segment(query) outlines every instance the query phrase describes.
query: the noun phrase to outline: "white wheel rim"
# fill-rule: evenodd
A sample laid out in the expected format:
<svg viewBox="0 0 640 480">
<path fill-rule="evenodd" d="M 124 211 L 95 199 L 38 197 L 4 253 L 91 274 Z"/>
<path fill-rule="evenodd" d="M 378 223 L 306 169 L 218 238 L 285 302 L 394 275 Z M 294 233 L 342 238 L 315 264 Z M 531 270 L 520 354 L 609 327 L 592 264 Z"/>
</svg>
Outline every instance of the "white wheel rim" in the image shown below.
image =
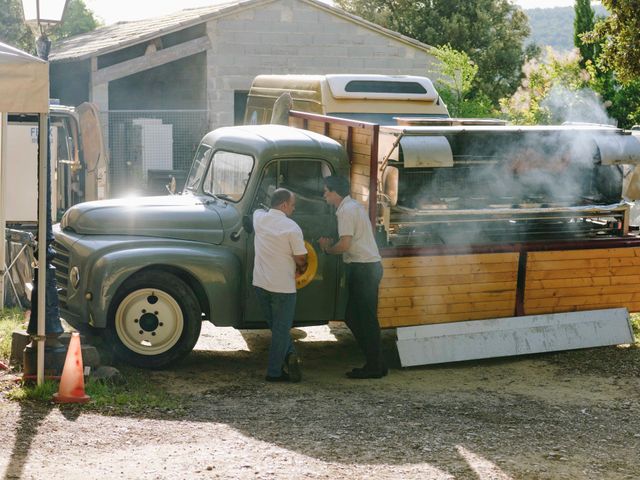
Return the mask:
<svg viewBox="0 0 640 480">
<path fill-rule="evenodd" d="M 165 352 L 172 348 L 178 341 L 183 331 L 184 321 L 181 308 L 172 296 L 161 290 L 148 288 L 136 290 L 123 299 L 116 312 L 115 321 L 115 326 L 118 337 L 127 348 L 136 353 L 144 355 L 157 355 Z"/>
</svg>

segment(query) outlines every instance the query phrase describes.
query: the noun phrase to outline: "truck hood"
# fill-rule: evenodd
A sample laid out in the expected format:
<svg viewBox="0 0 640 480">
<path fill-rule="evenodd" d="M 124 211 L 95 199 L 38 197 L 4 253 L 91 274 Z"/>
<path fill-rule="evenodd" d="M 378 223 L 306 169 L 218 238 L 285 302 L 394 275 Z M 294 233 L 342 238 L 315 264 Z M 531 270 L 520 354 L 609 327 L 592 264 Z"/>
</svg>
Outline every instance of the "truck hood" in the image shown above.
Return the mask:
<svg viewBox="0 0 640 480">
<path fill-rule="evenodd" d="M 171 196 L 128 198 L 88 202 L 75 205 L 66 212 L 60 223 L 61 229 L 70 230 L 83 235 L 124 235 L 147 236 L 178 239 L 218 244 L 222 242 L 224 235 L 223 219 L 225 225 L 232 226 L 240 220 L 236 208 L 222 201 L 188 195 Z"/>
</svg>

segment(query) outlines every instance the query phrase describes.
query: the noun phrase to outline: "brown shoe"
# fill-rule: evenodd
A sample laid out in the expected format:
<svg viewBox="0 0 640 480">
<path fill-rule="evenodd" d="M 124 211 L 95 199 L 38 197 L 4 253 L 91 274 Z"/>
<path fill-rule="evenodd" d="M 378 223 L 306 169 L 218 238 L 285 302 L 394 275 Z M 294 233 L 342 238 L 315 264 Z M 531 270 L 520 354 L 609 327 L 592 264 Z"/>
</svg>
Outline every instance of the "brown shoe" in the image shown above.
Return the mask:
<svg viewBox="0 0 640 480">
<path fill-rule="evenodd" d="M 295 383 L 300 382 L 302 378 L 301 365 L 301 361 L 296 353 L 291 353 L 287 355 L 286 362 L 289 377 L 291 382 Z"/>
<path fill-rule="evenodd" d="M 386 368 L 378 370 L 369 370 L 364 368 L 362 369 L 354 369 L 351 371 L 346 373 L 346 377 L 353 379 L 377 379 L 382 378 L 387 375 L 388 372 Z"/>
<path fill-rule="evenodd" d="M 271 376 L 267 375 L 264 379 L 268 382 L 289 382 L 290 380 L 290 375 L 285 372 L 281 372 L 283 373 L 279 376 Z"/>
</svg>

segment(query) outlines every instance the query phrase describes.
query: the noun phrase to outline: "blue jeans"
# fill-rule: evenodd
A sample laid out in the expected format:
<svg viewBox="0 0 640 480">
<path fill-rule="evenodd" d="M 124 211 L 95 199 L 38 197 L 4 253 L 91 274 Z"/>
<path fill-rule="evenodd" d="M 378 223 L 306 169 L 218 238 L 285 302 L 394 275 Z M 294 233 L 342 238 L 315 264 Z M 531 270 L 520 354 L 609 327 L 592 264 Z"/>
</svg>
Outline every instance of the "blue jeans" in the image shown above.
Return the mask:
<svg viewBox="0 0 640 480">
<path fill-rule="evenodd" d="M 271 343 L 269 353 L 267 375 L 274 377 L 279 377 L 282 373 L 282 369 L 286 358 L 289 353 L 295 353 L 295 351 L 290 333 L 293 323 L 296 301 L 296 293 L 277 293 L 268 291 L 258 287 L 254 287 L 260 305 L 268 325 L 272 332 Z"/>
</svg>

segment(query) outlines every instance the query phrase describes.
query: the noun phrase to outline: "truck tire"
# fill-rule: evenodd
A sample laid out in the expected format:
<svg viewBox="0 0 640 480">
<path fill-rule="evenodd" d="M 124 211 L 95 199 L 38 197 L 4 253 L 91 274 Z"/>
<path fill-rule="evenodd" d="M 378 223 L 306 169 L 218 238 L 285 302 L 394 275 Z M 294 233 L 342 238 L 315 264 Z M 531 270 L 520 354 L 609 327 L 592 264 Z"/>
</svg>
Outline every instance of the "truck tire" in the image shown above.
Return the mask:
<svg viewBox="0 0 640 480">
<path fill-rule="evenodd" d="M 197 341 L 200 333 L 202 320 L 198 300 L 189 286 L 178 277 L 170 273 L 159 271 L 146 271 L 133 276 L 122 285 L 109 308 L 109 332 L 115 355 L 125 362 L 138 367 L 156 369 L 170 366 L 191 352 Z"/>
</svg>

